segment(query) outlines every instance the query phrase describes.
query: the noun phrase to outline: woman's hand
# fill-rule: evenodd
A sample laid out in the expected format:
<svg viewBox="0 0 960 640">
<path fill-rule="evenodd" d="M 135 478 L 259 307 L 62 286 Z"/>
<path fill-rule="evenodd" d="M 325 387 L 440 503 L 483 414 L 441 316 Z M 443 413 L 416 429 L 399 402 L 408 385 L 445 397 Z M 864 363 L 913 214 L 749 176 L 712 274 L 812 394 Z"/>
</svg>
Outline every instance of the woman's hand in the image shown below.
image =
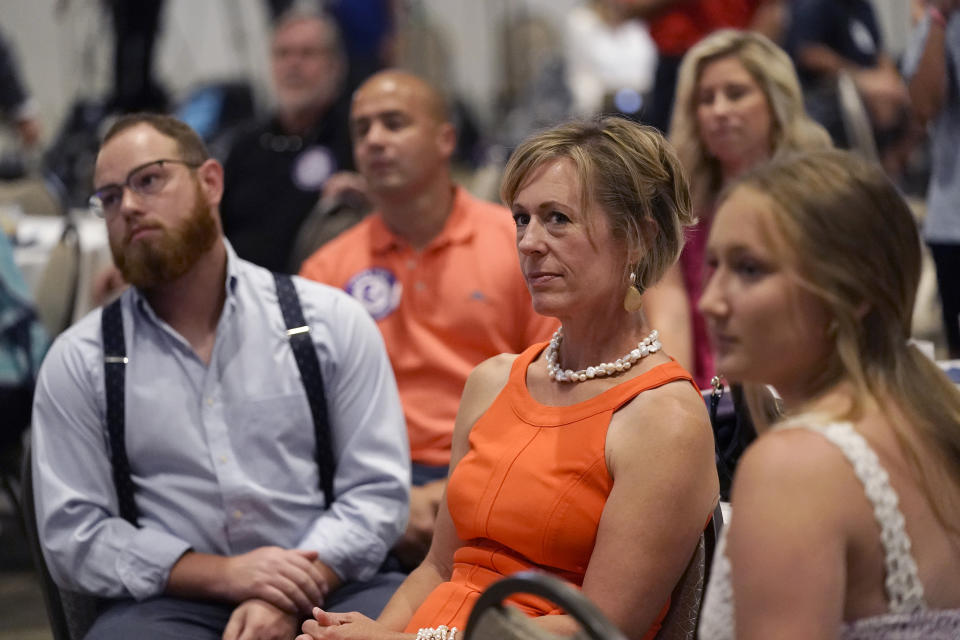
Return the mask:
<svg viewBox="0 0 960 640">
<path fill-rule="evenodd" d="M 302 626 L 303 635 L 297 636 L 296 640 L 329 640 L 333 639 L 342 640 L 354 639 L 359 640 L 408 640 L 416 636 L 412 634 L 406 634 L 390 630 L 373 620 L 357 612 L 343 613 L 329 613 L 317 607 L 313 611 L 314 619 L 305 621 Z"/>
</svg>

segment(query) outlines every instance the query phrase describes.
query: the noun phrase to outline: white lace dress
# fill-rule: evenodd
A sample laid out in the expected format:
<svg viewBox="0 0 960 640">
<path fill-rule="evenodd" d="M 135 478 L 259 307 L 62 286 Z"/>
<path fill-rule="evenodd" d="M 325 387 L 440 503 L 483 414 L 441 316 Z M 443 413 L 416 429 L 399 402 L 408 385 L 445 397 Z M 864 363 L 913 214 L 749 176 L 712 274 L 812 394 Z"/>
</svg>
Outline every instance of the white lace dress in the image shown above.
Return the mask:
<svg viewBox="0 0 960 640">
<path fill-rule="evenodd" d="M 911 544 L 904 525 L 904 518 L 898 506 L 898 497 L 889 482 L 889 477 L 865 439 L 848 423 L 834 423 L 821 427 L 803 426 L 821 434 L 840 449 L 853 466 L 857 476 L 864 486 L 866 495 L 873 505 L 876 519 L 881 529 L 881 538 L 885 553 L 886 576 L 885 585 L 889 603 L 889 613 L 842 624 L 840 638 L 846 640 L 952 640 L 960 638 L 960 609 L 930 610 L 926 606 L 916 564 L 911 553 Z M 726 540 L 723 534 L 717 546 L 697 636 L 702 640 L 734 639 L 734 596 L 731 581 L 730 562 L 725 552 Z"/>
</svg>

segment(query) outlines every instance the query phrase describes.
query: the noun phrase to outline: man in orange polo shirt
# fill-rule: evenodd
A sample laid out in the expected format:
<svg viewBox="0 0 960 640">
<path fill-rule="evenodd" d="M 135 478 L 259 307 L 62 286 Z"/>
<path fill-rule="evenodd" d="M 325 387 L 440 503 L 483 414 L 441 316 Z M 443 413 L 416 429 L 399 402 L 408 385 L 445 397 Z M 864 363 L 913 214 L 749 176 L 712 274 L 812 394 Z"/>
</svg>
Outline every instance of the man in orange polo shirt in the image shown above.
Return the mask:
<svg viewBox="0 0 960 640">
<path fill-rule="evenodd" d="M 390 70 L 372 76 L 354 95 L 350 118 L 355 160 L 376 212 L 320 249 L 303 264 L 300 275 L 342 288 L 362 302 L 380 326 L 395 373 L 407 422 L 414 473 L 410 525 L 395 551 L 405 565 L 416 565 L 428 549 L 436 511 L 445 483 L 453 426 L 463 386 L 470 371 L 483 360 L 503 352 L 518 352 L 535 341 L 548 340 L 557 322 L 534 313 L 515 250 L 515 227 L 508 209 L 475 198 L 452 182 L 449 163 L 457 137 L 442 96 L 420 78 L 405 72 Z"/>
</svg>

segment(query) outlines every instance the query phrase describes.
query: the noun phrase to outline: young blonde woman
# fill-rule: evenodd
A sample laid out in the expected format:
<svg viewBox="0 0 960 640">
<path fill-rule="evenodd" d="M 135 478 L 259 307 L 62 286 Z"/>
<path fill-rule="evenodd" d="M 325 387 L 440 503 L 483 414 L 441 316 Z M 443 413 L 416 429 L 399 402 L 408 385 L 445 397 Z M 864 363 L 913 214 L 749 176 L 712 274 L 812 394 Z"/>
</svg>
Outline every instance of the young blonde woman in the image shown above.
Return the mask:
<svg viewBox="0 0 960 640">
<path fill-rule="evenodd" d="M 707 387 L 715 371 L 703 319 L 696 309 L 703 282 L 703 251 L 712 220 L 717 195 L 725 185 L 747 170 L 785 152 L 829 147 L 831 143 L 827 132 L 807 116 L 798 79 L 790 58 L 774 43 L 758 33 L 722 29 L 705 38 L 686 54 L 680 69 L 670 137 L 690 181 L 693 209 L 700 221 L 687 232 L 687 242 L 679 262 L 645 297 L 646 312 L 654 326 L 663 327 L 660 338 L 670 353 L 691 370 L 701 388 Z"/>
<path fill-rule="evenodd" d="M 734 483 L 732 519 L 719 546 L 701 621 L 701 639 L 944 639 L 960 637 L 960 394 L 946 376 L 910 343 L 911 316 L 920 270 L 920 241 L 911 213 L 881 169 L 840 151 L 820 151 L 771 162 L 742 178 L 720 201 L 707 246 L 708 281 L 699 305 L 708 323 L 719 367 L 730 380 L 750 385 L 773 385 L 782 399 L 783 419 L 772 428 L 763 430 L 741 460 Z"/>
</svg>

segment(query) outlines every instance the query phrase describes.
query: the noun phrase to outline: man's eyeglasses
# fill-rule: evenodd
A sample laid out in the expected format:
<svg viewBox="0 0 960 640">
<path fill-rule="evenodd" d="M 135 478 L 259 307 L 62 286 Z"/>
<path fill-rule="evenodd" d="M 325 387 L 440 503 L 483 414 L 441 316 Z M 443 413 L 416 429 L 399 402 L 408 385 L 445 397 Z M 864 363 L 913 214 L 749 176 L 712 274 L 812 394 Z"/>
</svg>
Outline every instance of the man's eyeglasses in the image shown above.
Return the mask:
<svg viewBox="0 0 960 640">
<path fill-rule="evenodd" d="M 171 177 L 170 171 L 163 166 L 167 164 L 178 164 L 186 166 L 192 170 L 197 168 L 201 165 L 176 159 L 158 159 L 136 167 L 129 172 L 124 182 L 105 185 L 93 193 L 89 200 L 89 207 L 95 214 L 101 217 L 108 217 L 116 214 L 120 208 L 123 197 L 123 190 L 126 186 L 135 193 L 142 196 L 154 196 L 161 192 L 168 183 Z"/>
</svg>

